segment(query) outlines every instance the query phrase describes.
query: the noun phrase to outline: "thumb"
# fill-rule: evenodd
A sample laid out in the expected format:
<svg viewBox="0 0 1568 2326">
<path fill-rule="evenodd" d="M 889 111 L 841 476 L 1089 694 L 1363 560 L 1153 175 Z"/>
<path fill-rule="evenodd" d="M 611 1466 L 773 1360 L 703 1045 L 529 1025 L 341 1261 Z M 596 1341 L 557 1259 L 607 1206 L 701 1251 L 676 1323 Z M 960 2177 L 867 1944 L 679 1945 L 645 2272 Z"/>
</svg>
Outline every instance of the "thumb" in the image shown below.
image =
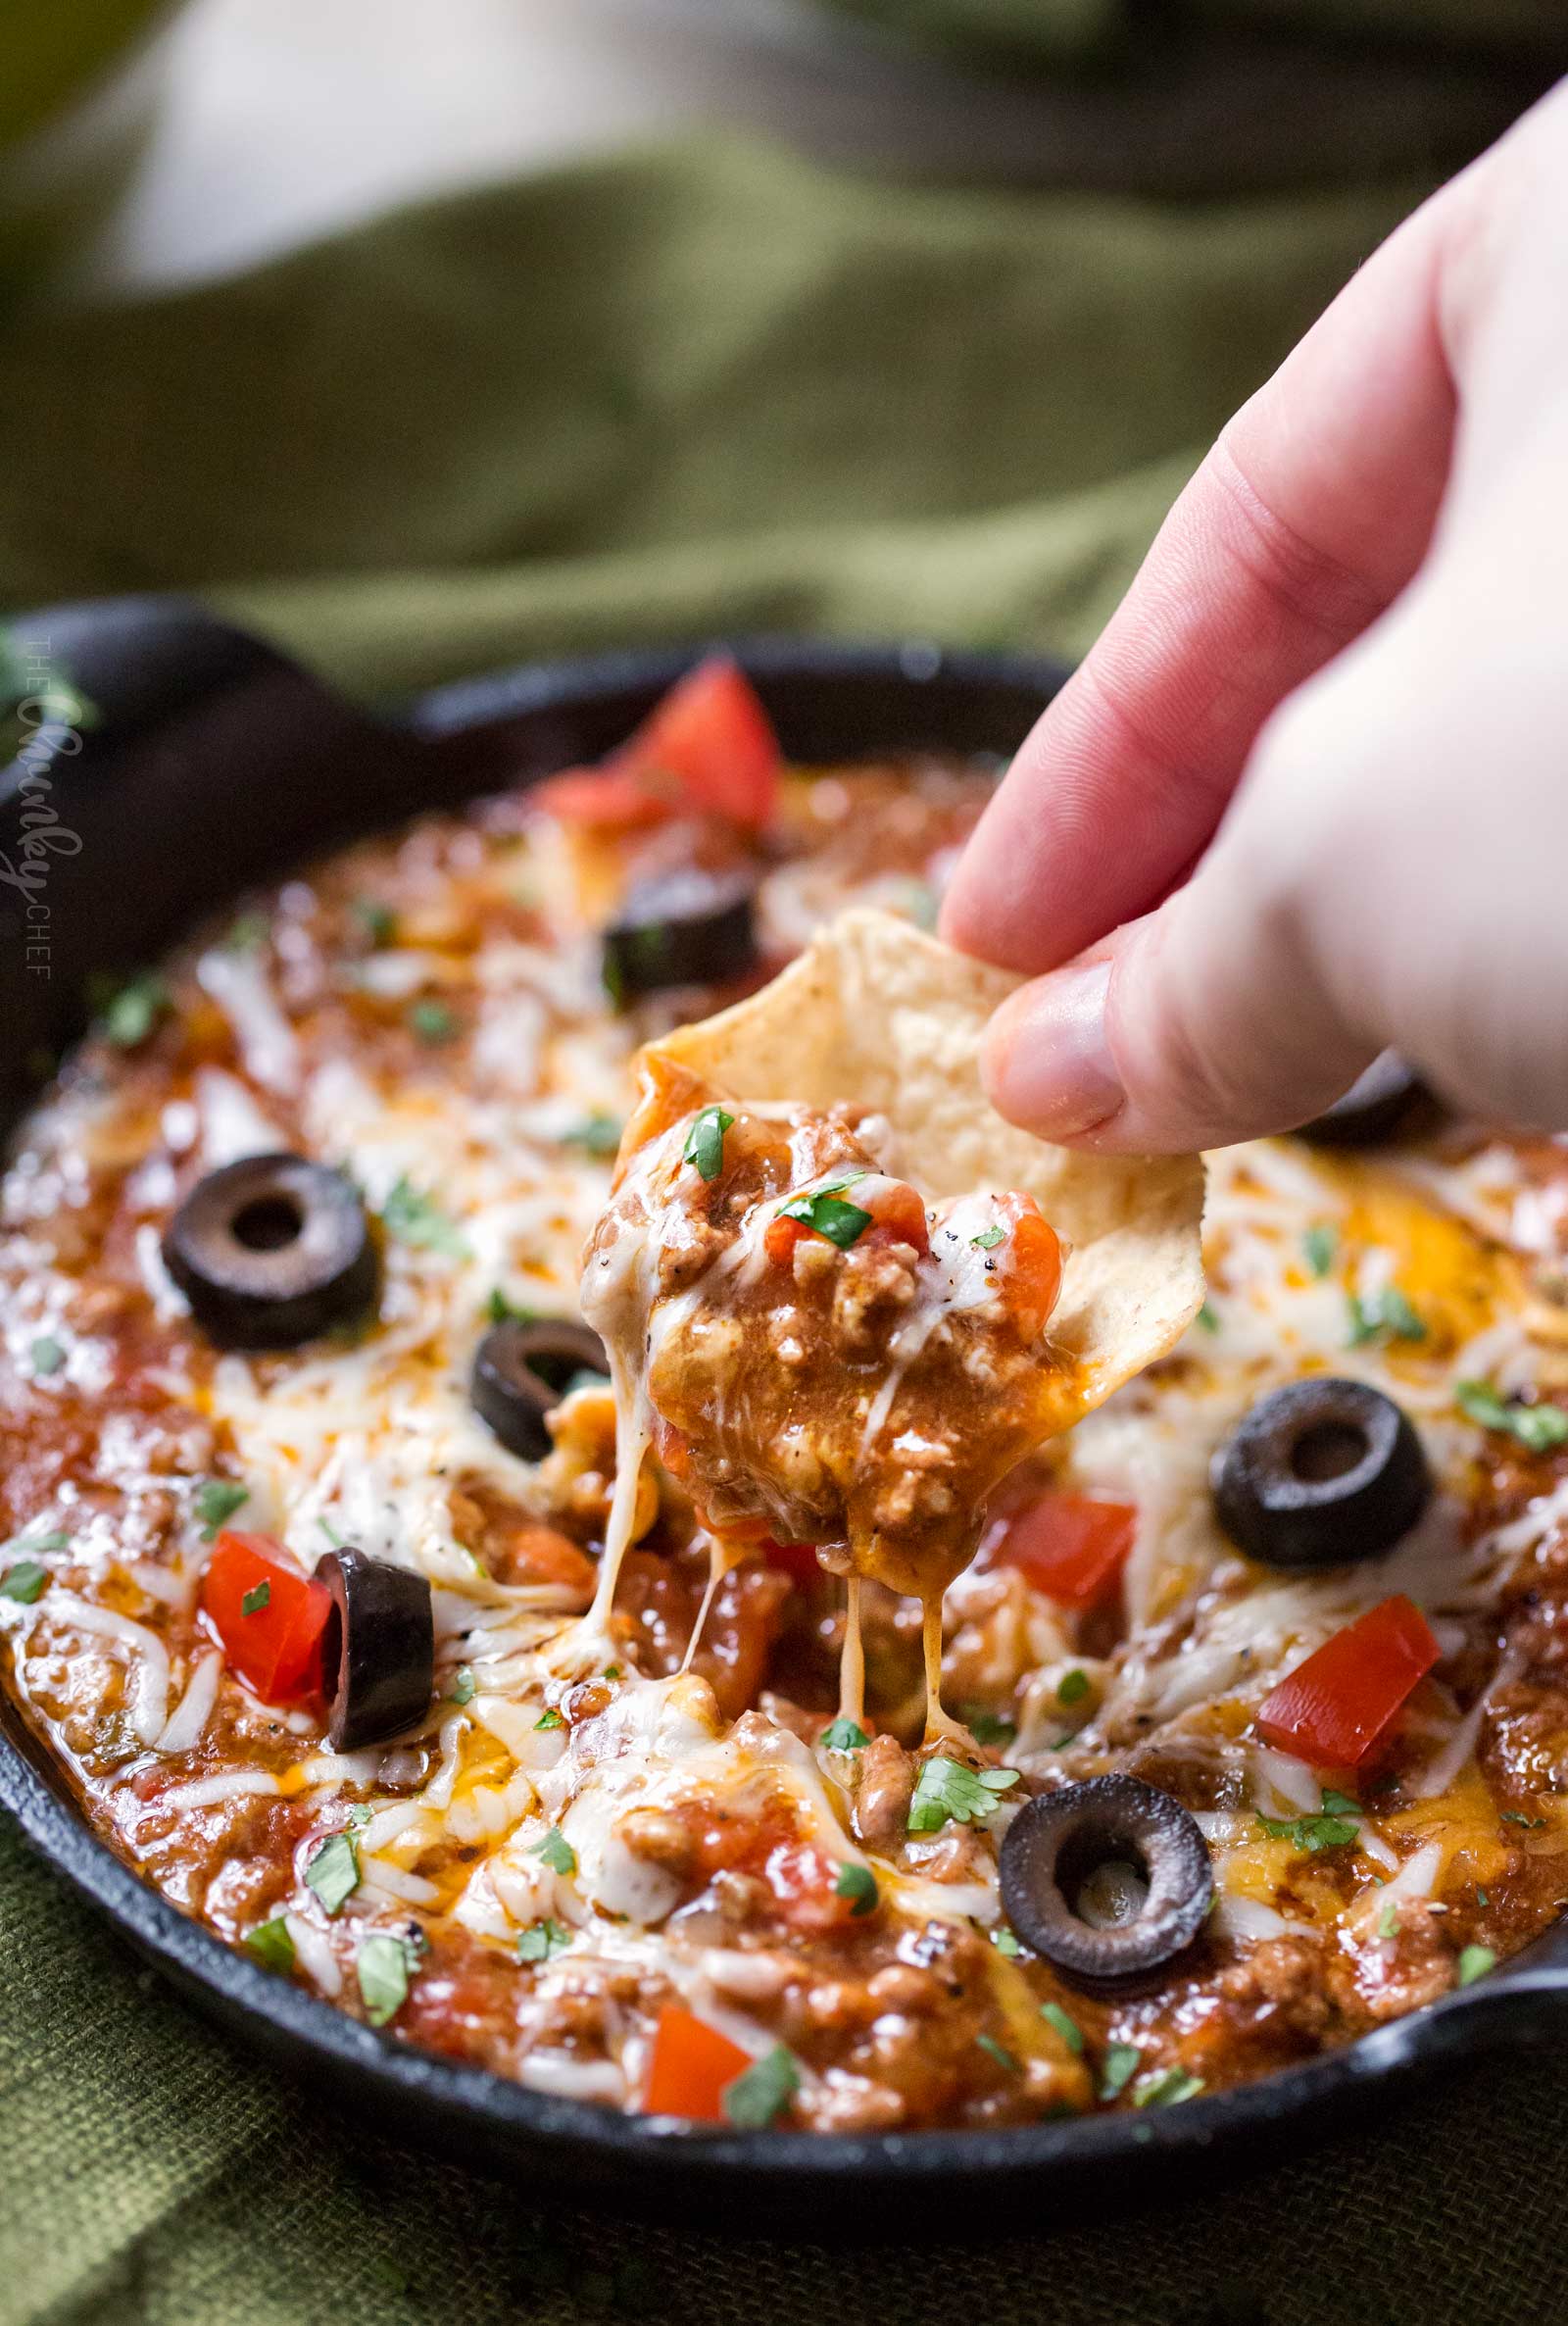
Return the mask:
<svg viewBox="0 0 1568 2326">
<path fill-rule="evenodd" d="M 1089 954 L 1020 988 L 996 1014 L 986 1039 L 983 1067 L 990 1096 L 1002 1114 L 1045 1138 L 1097 1149 L 1136 1153 L 1187 1152 L 1280 1130 L 1308 1119 L 1341 1097 L 1383 1045 L 1375 1034 L 1348 1023 L 1315 970 L 1289 895 L 1271 894 L 1243 849 L 1221 835 L 1191 881 L 1150 916 L 1123 927 Z"/>
</svg>

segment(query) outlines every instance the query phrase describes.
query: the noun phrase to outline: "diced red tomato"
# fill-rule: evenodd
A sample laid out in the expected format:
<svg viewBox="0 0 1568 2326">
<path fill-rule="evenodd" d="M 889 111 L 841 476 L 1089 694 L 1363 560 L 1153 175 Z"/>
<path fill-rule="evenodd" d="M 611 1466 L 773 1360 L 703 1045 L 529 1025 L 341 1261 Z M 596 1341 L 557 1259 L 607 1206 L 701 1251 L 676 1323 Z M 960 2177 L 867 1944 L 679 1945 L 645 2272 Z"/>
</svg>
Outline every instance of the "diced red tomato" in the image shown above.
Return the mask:
<svg viewBox="0 0 1568 2326">
<path fill-rule="evenodd" d="M 603 767 L 566 769 L 537 785 L 530 796 L 534 804 L 566 822 L 612 827 L 639 826 L 667 819 L 678 804 L 673 797 L 662 797 L 638 776 L 612 764 Z"/>
<path fill-rule="evenodd" d="M 781 1543 L 769 1538 L 764 1545 L 765 1561 L 770 1567 L 788 1574 L 798 1589 L 808 1588 L 819 1578 L 823 1571 L 817 1558 L 815 1546 L 808 1543 Z"/>
<path fill-rule="evenodd" d="M 765 1877 L 786 1922 L 802 1932 L 823 1932 L 848 1925 L 856 1918 L 857 1894 L 840 1896 L 837 1887 L 841 1866 L 809 1843 L 783 1843 L 770 1853 L 764 1866 Z"/>
<path fill-rule="evenodd" d="M 678 2116 L 694 2121 L 716 2122 L 723 2121 L 723 2093 L 753 2063 L 749 2053 L 678 2004 L 669 2003 L 661 2009 L 643 2103 L 646 2112 Z"/>
<path fill-rule="evenodd" d="M 758 830 L 768 824 L 776 812 L 783 763 L 779 744 L 760 699 L 737 666 L 726 657 L 710 657 L 679 681 L 610 764 L 611 767 L 656 783 L 660 774 L 675 778 L 691 807 Z"/>
<path fill-rule="evenodd" d="M 871 1222 L 857 1239 L 857 1245 L 907 1243 L 923 1256 L 930 1248 L 925 1209 L 916 1190 L 907 1183 L 880 1174 L 868 1173 L 843 1187 L 841 1200 L 868 1213 Z M 791 1267 L 796 1247 L 803 1237 L 822 1234 L 808 1221 L 792 1215 L 774 1214 L 763 1233 L 763 1250 L 770 1262 L 781 1267 Z"/>
<path fill-rule="evenodd" d="M 929 1251 L 929 1232 L 924 1205 L 916 1189 L 905 1181 L 874 1173 L 849 1186 L 845 1199 L 870 1213 L 873 1225 L 864 1231 L 860 1241 L 867 1244 L 904 1242 L 923 1256 Z"/>
<path fill-rule="evenodd" d="M 1260 1706 L 1254 1726 L 1264 1741 L 1320 1768 L 1348 1768 L 1362 1760 L 1384 1734 L 1415 1687 L 1440 1659 L 1441 1649 L 1422 1613 L 1407 1597 L 1398 1594 L 1380 1603 L 1352 1624 L 1336 1633 L 1275 1687 Z"/>
<path fill-rule="evenodd" d="M 783 767 L 782 753 L 763 707 L 742 672 L 727 657 L 711 657 L 674 685 L 631 738 L 598 767 L 572 767 L 545 780 L 532 791 L 533 803 L 567 822 L 610 827 L 633 827 L 661 821 L 681 813 L 710 815 L 755 830 L 764 828 L 776 812 Z"/>
<path fill-rule="evenodd" d="M 772 1264 L 785 1268 L 792 1267 L 795 1248 L 801 1238 L 814 1233 L 804 1220 L 776 1214 L 764 1230 L 763 1243 L 765 1256 Z"/>
<path fill-rule="evenodd" d="M 591 1598 L 598 1576 L 594 1563 L 576 1544 L 557 1530 L 541 1523 L 527 1522 L 516 1527 L 507 1541 L 505 1581 L 517 1584 L 559 1586 Z"/>
<path fill-rule="evenodd" d="M 1043 1330 L 1056 1305 L 1062 1276 L 1062 1244 L 1030 1195 L 1010 1191 L 997 1199 L 997 1211 L 1009 1232 L 996 1251 L 1003 1299 L 1025 1336 L 1032 1340 Z"/>
<path fill-rule="evenodd" d="M 278 1544 L 264 1535 L 225 1531 L 219 1538 L 201 1583 L 200 1606 L 218 1638 L 230 1668 L 263 1702 L 277 1703 L 312 1692 L 319 1686 L 321 1641 L 332 1604 L 329 1591 L 287 1561 Z"/>
<path fill-rule="evenodd" d="M 1102 1601 L 1115 1585 L 1133 1544 L 1137 1520 L 1137 1508 L 1064 1492 L 1049 1494 L 1007 1517 L 994 1554 L 1000 1562 L 1017 1567 L 1034 1586 L 1060 1605 L 1087 1608 Z"/>
</svg>

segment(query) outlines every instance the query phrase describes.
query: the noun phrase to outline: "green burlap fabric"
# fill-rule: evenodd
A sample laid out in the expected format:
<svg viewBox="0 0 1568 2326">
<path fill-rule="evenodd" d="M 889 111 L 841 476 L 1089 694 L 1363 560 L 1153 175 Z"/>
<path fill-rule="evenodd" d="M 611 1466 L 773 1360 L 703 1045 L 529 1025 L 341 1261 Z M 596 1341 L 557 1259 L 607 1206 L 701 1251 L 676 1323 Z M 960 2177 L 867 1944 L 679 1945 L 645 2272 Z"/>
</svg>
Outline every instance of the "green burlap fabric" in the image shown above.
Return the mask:
<svg viewBox="0 0 1568 2326">
<path fill-rule="evenodd" d="M 0 338 L 0 603 L 16 609 L 74 593 L 178 586 L 205 590 L 346 681 L 379 691 L 602 642 L 783 626 L 1081 647 L 1104 615 L 1200 447 L 1413 198 L 1410 186 L 1246 205 L 1158 209 L 1096 199 L 893 191 L 744 147 L 715 145 L 594 166 L 398 219 L 233 284 L 95 315 L 18 318 Z M 209 2032 L 77 1908 L 0 1823 L 0 2318 L 6 2326 L 360 2326 L 367 2321 L 560 2326 L 606 2312 L 704 2326 L 820 2326 L 823 2320 L 979 2321 L 984 2326 L 1541 2326 L 1568 2315 L 1559 2158 L 1568 2136 L 1568 2071 L 1544 2059 L 1467 2080 L 1388 2125 L 1368 2119 L 1341 2149 L 1112 2231 L 1010 2209 L 922 2207 L 907 2249 L 871 2257 L 788 2245 L 595 2220 L 386 2146 Z"/>
</svg>

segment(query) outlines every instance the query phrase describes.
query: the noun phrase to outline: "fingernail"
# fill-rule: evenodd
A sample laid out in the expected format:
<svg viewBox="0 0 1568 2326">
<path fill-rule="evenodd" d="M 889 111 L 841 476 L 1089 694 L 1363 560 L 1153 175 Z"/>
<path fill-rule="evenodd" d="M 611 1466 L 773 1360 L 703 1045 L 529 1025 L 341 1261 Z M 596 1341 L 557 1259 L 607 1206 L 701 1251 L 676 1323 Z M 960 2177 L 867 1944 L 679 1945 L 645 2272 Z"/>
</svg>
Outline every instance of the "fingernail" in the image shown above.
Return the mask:
<svg viewBox="0 0 1568 2326">
<path fill-rule="evenodd" d="M 1112 964 L 1107 961 L 1054 972 L 1019 991 L 998 1013 L 987 1037 L 984 1066 L 992 1103 L 1010 1119 L 1045 1136 L 1076 1136 L 1102 1123 L 1124 1104 L 1126 1095 L 1105 1038 L 1104 1015 Z"/>
</svg>

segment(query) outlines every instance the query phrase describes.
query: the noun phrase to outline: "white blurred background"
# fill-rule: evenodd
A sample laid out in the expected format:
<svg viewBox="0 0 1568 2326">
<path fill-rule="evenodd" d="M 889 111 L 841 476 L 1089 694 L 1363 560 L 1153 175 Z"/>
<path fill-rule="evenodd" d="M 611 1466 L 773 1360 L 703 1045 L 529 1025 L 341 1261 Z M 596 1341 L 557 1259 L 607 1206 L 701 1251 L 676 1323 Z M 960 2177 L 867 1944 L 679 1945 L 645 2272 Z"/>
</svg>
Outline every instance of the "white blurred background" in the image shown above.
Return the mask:
<svg viewBox="0 0 1568 2326">
<path fill-rule="evenodd" d="M 1365 169 L 1423 165 L 1432 134 L 1482 144 L 1532 93 L 1515 73 L 1480 70 L 1415 43 L 1367 58 L 1278 38 L 1250 44 L 1190 27 L 1170 42 L 1153 15 L 1148 70 L 1112 86 L 970 67 L 881 39 L 797 0 L 196 0 L 162 35 L 141 78 L 157 83 L 162 103 L 127 193 L 74 257 L 69 287 L 113 291 L 227 272 L 404 200 L 705 124 L 760 130 L 836 160 L 947 178 L 1033 180 L 1164 192 L 1210 191 L 1215 184 L 1290 185 Z"/>
<path fill-rule="evenodd" d="M 948 69 L 836 32 L 791 0 L 201 0 L 166 34 L 162 113 L 131 194 L 90 251 L 83 272 L 100 284 L 166 282 L 228 271 L 402 200 L 707 122 L 760 127 L 823 152 L 961 168 L 980 136 L 974 95 Z M 1038 148 L 1040 104 L 1027 93 L 988 90 L 983 114 L 993 161 L 1022 165 Z"/>
</svg>

